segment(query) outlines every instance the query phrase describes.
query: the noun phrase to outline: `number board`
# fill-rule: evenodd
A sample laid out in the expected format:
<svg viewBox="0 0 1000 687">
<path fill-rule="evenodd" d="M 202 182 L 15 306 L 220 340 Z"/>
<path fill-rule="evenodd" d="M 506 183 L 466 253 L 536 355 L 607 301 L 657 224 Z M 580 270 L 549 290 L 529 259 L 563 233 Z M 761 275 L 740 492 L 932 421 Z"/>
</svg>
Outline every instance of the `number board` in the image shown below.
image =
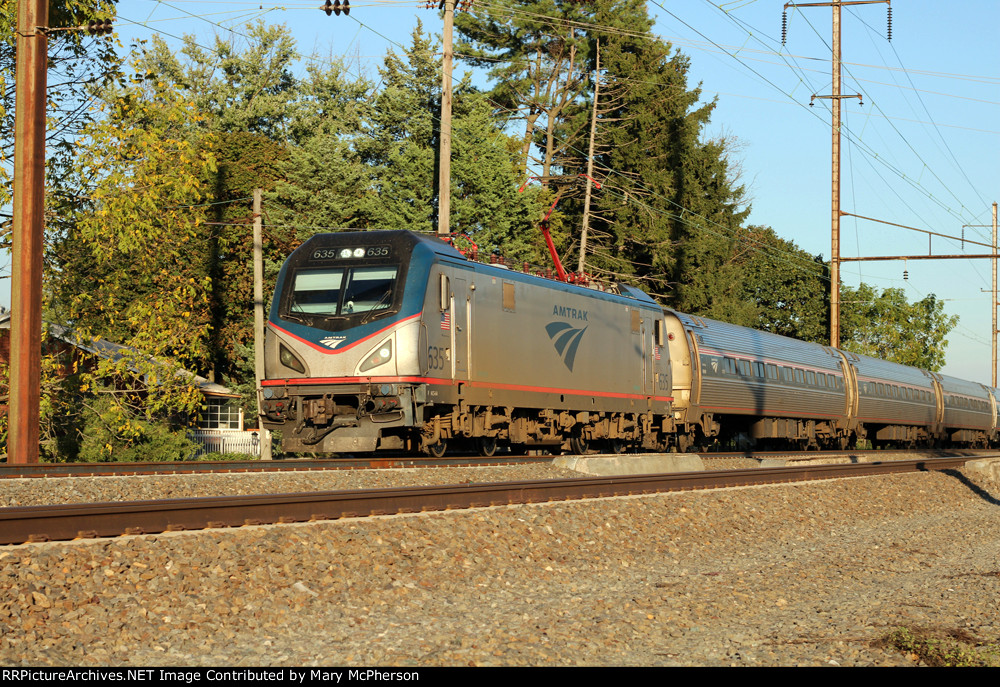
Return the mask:
<svg viewBox="0 0 1000 687">
<path fill-rule="evenodd" d="M 386 245 L 377 245 L 379 246 L 356 247 L 352 248 L 348 247 L 332 247 L 315 249 L 310 256 L 310 260 L 335 260 L 339 259 L 348 260 L 355 260 L 379 258 L 385 258 L 391 255 L 391 247 Z"/>
</svg>

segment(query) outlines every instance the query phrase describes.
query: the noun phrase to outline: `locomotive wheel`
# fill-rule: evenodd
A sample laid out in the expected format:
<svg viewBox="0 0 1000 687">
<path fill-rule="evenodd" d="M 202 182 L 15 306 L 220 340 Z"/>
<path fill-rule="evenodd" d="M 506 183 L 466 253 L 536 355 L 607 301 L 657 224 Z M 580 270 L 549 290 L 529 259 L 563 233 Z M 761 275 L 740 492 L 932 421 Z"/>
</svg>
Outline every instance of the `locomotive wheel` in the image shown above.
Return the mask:
<svg viewBox="0 0 1000 687">
<path fill-rule="evenodd" d="M 620 439 L 612 439 L 608 441 L 608 448 L 610 453 L 615 454 L 621 454 L 625 452 L 627 447 L 624 441 Z"/>
<path fill-rule="evenodd" d="M 496 437 L 478 437 L 476 440 L 476 445 L 479 455 L 485 457 L 491 457 L 495 455 L 497 448 L 497 442 Z"/>
<path fill-rule="evenodd" d="M 571 437 L 569 441 L 570 453 L 580 455 L 585 455 L 589 447 L 587 440 L 581 437 Z"/>
<path fill-rule="evenodd" d="M 446 440 L 442 439 L 435 444 L 426 447 L 425 450 L 428 455 L 436 458 L 440 458 L 444 456 L 446 452 L 447 446 Z"/>
</svg>

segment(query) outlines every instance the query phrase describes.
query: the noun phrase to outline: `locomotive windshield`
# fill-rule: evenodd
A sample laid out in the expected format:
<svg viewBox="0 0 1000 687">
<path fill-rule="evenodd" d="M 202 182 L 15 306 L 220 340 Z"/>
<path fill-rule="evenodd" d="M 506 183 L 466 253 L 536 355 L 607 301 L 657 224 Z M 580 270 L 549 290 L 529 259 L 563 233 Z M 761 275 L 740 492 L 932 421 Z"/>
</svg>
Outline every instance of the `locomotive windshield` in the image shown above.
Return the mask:
<svg viewBox="0 0 1000 687">
<path fill-rule="evenodd" d="M 397 266 L 358 266 L 299 270 L 295 275 L 289 310 L 291 314 L 325 318 L 332 317 L 346 317 L 361 313 L 369 313 L 373 316 L 380 311 L 391 309 L 393 303 L 398 270 Z"/>
</svg>

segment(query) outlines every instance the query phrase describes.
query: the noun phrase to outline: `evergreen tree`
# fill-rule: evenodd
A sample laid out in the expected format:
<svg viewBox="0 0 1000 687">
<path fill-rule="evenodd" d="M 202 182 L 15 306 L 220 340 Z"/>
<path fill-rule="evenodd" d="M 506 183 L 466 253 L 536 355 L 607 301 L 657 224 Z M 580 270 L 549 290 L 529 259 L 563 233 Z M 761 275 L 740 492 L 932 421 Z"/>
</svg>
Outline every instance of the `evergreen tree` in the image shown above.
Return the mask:
<svg viewBox="0 0 1000 687">
<path fill-rule="evenodd" d="M 363 227 L 435 232 L 438 207 L 438 153 L 440 121 L 440 66 L 430 39 L 423 35 L 419 23 L 403 56 L 389 53 L 380 72 L 384 86 L 374 101 L 365 135 L 356 142 L 362 160 L 370 172 L 371 195 L 367 196 Z M 462 80 L 454 93 L 451 173 L 451 232 L 470 234 L 483 249 L 497 249 L 518 260 L 531 253 L 525 237 L 534 231 L 532 225 L 541 215 L 537 191 L 517 194 L 515 142 L 503 133 L 488 101 Z"/>
<path fill-rule="evenodd" d="M 735 183 L 727 140 L 705 140 L 703 135 L 715 103 L 700 103 L 700 90 L 687 87 L 689 59 L 655 37 L 642 33 L 649 24 L 641 3 L 624 3 L 632 8 L 633 31 L 608 34 L 600 50 L 602 89 L 607 95 L 598 126 L 599 150 L 594 164 L 603 187 L 594 200 L 592 228 L 595 236 L 587 262 L 601 272 L 637 280 L 667 304 L 687 312 L 726 319 L 727 311 L 740 305 L 740 279 L 734 264 L 737 234 L 750 209 L 744 206 L 742 188 Z"/>
<path fill-rule="evenodd" d="M 430 39 L 422 33 L 422 25 L 418 22 L 410 44 L 401 57 L 390 50 L 379 71 L 383 85 L 376 97 L 365 132 L 368 136 L 357 141 L 362 161 L 369 167 L 374 194 L 364 212 L 369 222 L 377 222 L 380 228 L 430 232 L 436 230 L 437 196 L 437 176 L 436 153 L 438 143 L 440 103 L 440 70 Z"/>
<path fill-rule="evenodd" d="M 516 0 L 503 6 L 473 4 L 466 12 L 455 13 L 455 27 L 459 34 L 456 50 L 473 65 L 488 68 L 488 74 L 495 85 L 488 95 L 497 106 L 525 121 L 521 149 L 520 175 L 526 176 L 532 143 L 540 143 L 541 154 L 538 161 L 543 179 L 560 172 L 552 168 L 560 154 L 565 154 L 574 142 L 559 131 L 560 124 L 580 98 L 587 85 L 586 68 L 590 46 L 586 38 L 586 25 L 591 15 L 590 4 L 563 0 Z"/>
<path fill-rule="evenodd" d="M 294 40 L 285 26 L 271 26 L 259 22 L 246 27 L 247 47 L 241 51 L 237 49 L 235 38 L 224 39 L 218 35 L 210 51 L 197 44 L 192 36 L 187 36 L 181 52 L 185 60 L 174 54 L 163 40 L 156 36 L 144 50 L 140 62 L 143 71 L 158 80 L 178 86 L 189 96 L 197 109 L 206 116 L 203 125 L 217 131 L 255 133 L 276 141 L 286 142 L 290 131 L 290 104 L 299 97 L 300 83 L 291 72 L 293 61 L 299 57 L 295 49 Z"/>
</svg>

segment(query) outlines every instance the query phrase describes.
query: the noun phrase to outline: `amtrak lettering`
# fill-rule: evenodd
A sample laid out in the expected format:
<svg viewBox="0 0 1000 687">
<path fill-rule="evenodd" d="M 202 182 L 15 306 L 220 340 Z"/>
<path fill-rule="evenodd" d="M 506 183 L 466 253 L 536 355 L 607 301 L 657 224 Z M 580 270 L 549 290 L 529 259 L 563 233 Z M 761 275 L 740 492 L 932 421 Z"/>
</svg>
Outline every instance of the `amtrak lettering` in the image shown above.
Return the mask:
<svg viewBox="0 0 1000 687">
<path fill-rule="evenodd" d="M 588 321 L 588 311 L 562 306 L 555 305 L 553 309 L 553 317 L 562 317 L 584 321 Z"/>
<path fill-rule="evenodd" d="M 557 353 L 561 355 L 565 365 L 572 372 L 576 354 L 582 338 L 587 328 L 575 329 L 570 324 L 563 322 L 552 322 L 545 326 L 547 334 L 553 342 Z"/>
</svg>

